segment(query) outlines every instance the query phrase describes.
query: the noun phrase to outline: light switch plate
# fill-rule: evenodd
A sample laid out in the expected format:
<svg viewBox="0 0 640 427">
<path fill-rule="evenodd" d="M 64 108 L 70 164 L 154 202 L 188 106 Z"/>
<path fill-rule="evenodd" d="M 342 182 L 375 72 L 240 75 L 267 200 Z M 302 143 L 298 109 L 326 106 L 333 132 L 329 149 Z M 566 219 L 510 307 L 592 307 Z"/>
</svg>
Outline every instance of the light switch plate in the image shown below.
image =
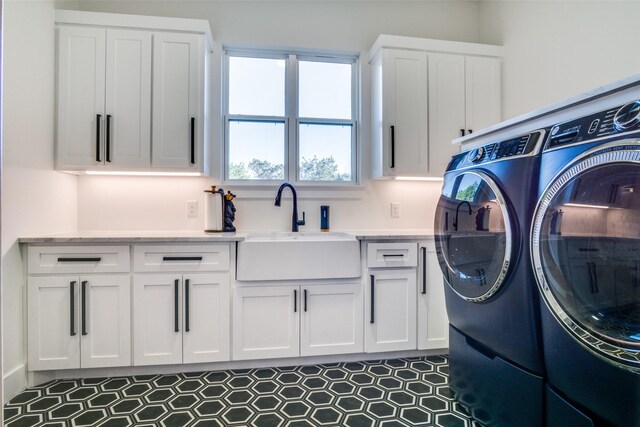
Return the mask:
<svg viewBox="0 0 640 427">
<path fill-rule="evenodd" d="M 400 216 L 400 203 L 398 202 L 391 202 L 391 217 L 394 218 L 399 218 Z"/>
<path fill-rule="evenodd" d="M 187 201 L 187 217 L 190 218 L 197 218 L 198 216 L 198 202 L 193 200 L 189 201 Z"/>
</svg>

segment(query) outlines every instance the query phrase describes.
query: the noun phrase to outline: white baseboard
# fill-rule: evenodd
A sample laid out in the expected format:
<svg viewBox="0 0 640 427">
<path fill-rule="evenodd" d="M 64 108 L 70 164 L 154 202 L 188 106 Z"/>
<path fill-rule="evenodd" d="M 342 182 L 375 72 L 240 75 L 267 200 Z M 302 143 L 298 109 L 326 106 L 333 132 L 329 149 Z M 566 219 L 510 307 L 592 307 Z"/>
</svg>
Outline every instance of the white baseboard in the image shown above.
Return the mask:
<svg viewBox="0 0 640 427">
<path fill-rule="evenodd" d="M 363 353 L 323 356 L 286 358 L 220 362 L 196 364 L 170 365 L 138 366 L 111 368 L 95 368 L 34 372 L 30 372 L 29 386 L 37 385 L 55 379 L 67 379 L 145 375 L 168 374 L 187 372 L 212 371 L 235 369 L 251 369 L 256 368 L 324 364 L 322 363 L 350 362 L 434 355 L 448 354 L 448 349 L 439 349 L 437 350 L 414 350 L 378 353 Z"/>
<path fill-rule="evenodd" d="M 4 389 L 3 398 L 4 400 L 3 405 L 10 401 L 14 397 L 24 390 L 27 386 L 27 373 L 25 364 L 22 364 L 3 376 L 3 383 Z"/>
</svg>

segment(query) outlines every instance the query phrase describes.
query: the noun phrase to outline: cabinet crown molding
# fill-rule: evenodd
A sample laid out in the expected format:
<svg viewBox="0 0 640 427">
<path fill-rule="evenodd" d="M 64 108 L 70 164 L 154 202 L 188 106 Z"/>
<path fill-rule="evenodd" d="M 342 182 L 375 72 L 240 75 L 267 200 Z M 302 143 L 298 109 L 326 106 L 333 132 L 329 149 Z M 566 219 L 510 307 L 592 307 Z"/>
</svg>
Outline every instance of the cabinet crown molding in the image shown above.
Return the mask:
<svg viewBox="0 0 640 427">
<path fill-rule="evenodd" d="M 61 10 L 55 10 L 55 23 L 58 25 L 79 25 L 109 27 L 129 28 L 164 31 L 186 32 L 200 34 L 204 35 L 207 45 L 207 51 L 212 52 L 214 46 L 212 32 L 209 21 L 204 19 L 177 18 L 171 17 L 149 16 L 124 14 L 80 11 L 70 10 Z"/>
<path fill-rule="evenodd" d="M 381 34 L 376 40 L 370 49 L 369 54 L 369 62 L 375 57 L 381 49 L 386 48 L 413 50 L 421 51 L 436 52 L 495 57 L 503 57 L 503 46 L 474 43 L 412 37 Z"/>
</svg>

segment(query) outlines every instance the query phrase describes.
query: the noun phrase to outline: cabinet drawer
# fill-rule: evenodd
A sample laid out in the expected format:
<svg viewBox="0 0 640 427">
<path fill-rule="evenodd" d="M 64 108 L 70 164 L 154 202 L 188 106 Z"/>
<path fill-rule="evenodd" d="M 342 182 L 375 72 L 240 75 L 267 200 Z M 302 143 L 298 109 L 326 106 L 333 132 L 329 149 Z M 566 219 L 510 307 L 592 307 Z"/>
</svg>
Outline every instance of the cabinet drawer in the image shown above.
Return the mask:
<svg viewBox="0 0 640 427">
<path fill-rule="evenodd" d="M 371 243 L 367 245 L 367 266 L 370 268 L 385 268 L 390 267 L 394 268 L 401 267 L 415 267 L 417 264 L 417 243 Z"/>
<path fill-rule="evenodd" d="M 168 272 L 172 271 L 179 272 L 204 271 L 229 271 L 229 245 L 181 245 L 177 246 L 161 245 L 145 245 L 143 246 L 134 246 L 133 254 L 134 258 L 134 271 L 139 272 Z"/>
<path fill-rule="evenodd" d="M 129 246 L 28 246 L 28 274 L 74 273 L 107 273 L 130 272 L 130 259 Z"/>
</svg>

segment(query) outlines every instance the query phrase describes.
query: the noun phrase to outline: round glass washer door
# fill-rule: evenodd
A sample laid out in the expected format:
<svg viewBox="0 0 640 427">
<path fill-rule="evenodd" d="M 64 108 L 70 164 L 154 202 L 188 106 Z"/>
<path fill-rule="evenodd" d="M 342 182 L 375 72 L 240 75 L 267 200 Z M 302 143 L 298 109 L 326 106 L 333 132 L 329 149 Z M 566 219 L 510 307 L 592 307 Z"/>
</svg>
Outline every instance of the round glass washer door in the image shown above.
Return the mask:
<svg viewBox="0 0 640 427">
<path fill-rule="evenodd" d="M 509 268 L 512 254 L 512 224 L 509 216 L 505 198 L 492 178 L 482 171 L 466 171 L 446 177 L 436 211 L 434 223 L 436 251 L 441 269 L 447 283 L 456 294 L 467 301 L 476 302 L 485 301 L 497 292 L 503 283 Z"/>
<path fill-rule="evenodd" d="M 558 175 L 542 195 L 535 213 L 531 239 L 533 265 L 538 285 L 546 303 L 560 323 L 589 350 L 611 362 L 633 371 L 640 372 L 640 143 L 616 143 L 587 153 Z"/>
</svg>

